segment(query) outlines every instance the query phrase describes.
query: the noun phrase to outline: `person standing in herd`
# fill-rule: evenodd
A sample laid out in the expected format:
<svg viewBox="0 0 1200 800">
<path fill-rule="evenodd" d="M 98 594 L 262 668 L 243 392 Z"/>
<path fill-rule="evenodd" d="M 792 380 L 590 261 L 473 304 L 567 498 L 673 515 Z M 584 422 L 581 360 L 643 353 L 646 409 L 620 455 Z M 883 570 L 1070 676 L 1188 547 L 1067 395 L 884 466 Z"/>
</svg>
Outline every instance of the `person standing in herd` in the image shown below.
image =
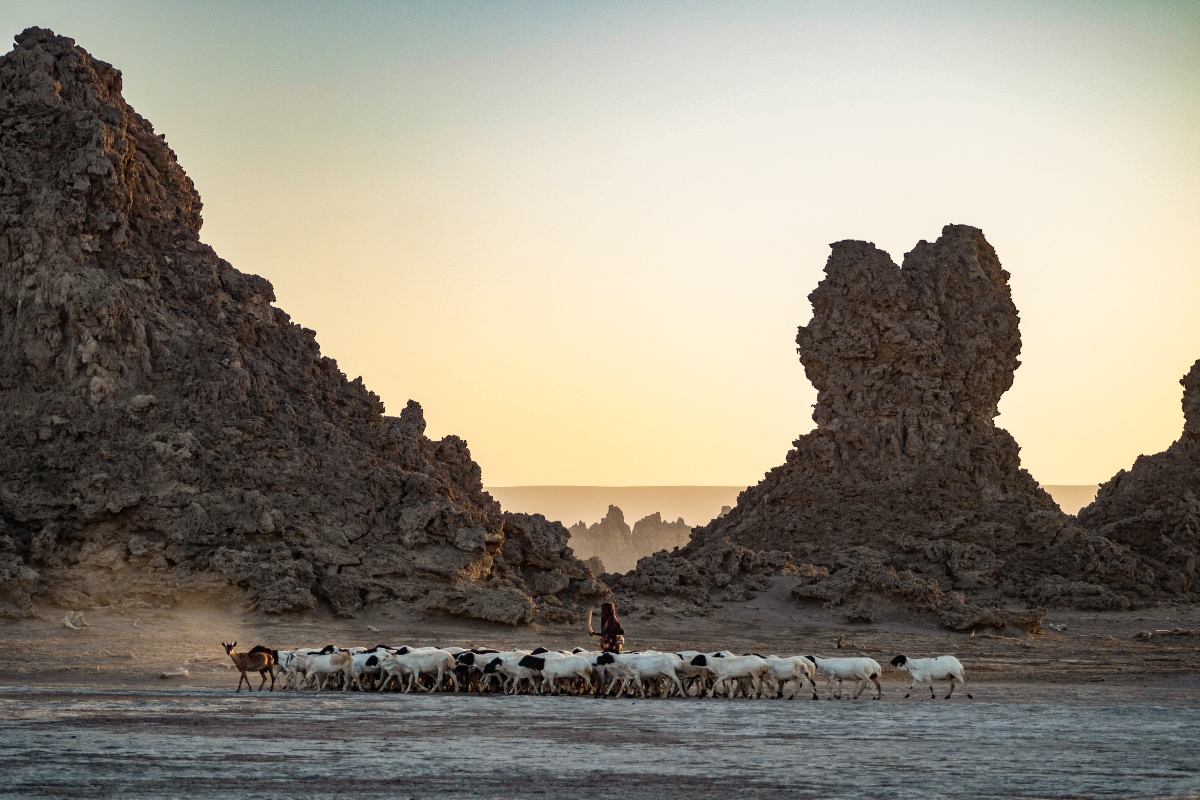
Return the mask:
<svg viewBox="0 0 1200 800">
<path fill-rule="evenodd" d="M 625 631 L 621 622 L 617 616 L 614 602 L 604 602 L 601 607 L 601 632 L 588 631 L 591 635 L 601 637 L 601 649 L 606 652 L 621 652 L 623 648 Z"/>
</svg>

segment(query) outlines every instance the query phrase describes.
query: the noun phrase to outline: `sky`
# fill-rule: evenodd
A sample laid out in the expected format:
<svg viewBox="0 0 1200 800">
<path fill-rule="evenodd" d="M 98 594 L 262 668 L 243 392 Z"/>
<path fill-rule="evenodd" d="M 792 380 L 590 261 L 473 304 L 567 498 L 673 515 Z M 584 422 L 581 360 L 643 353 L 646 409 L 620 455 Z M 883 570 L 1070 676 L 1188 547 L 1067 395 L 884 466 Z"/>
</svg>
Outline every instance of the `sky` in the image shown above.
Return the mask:
<svg viewBox="0 0 1200 800">
<path fill-rule="evenodd" d="M 48 26 L 123 71 L 125 99 L 165 136 L 204 199 L 203 239 L 235 267 L 270 279 L 280 307 L 309 329 L 350 379 L 359 376 L 397 414 L 410 397 L 423 403 L 431 437 L 454 433 L 466 439 L 488 485 L 748 485 L 782 462 L 794 438 L 812 429 L 814 394 L 795 353 L 795 329 L 812 315 L 806 298 L 820 280 L 831 241 L 871 240 L 896 259 L 950 222 L 981 227 L 1008 271 L 1021 319 L 1023 360 L 997 420 L 1021 443 L 1023 464 L 1044 484 L 1096 484 L 1176 440 L 1182 427 L 1179 379 L 1200 355 L 1200 2 L 1099 2 L 267 3 L 0 0 L 0 32 Z"/>
</svg>

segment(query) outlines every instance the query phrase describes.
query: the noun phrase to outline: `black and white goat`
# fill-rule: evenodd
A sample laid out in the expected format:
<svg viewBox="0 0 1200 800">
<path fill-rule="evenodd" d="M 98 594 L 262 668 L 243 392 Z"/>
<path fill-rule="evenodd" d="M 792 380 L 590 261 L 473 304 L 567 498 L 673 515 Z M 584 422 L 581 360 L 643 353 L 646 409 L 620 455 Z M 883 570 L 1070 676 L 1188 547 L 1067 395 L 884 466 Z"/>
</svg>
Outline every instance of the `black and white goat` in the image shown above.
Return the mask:
<svg viewBox="0 0 1200 800">
<path fill-rule="evenodd" d="M 911 675 L 913 679 L 905 698 L 909 697 L 914 687 L 919 683 L 928 682 L 932 699 L 936 699 L 933 682 L 937 680 L 949 680 L 950 688 L 944 699 L 949 699 L 957 683 L 961 683 L 965 690 L 966 684 L 962 663 L 955 657 L 947 655 L 925 658 L 909 658 L 904 655 L 898 655 L 890 661 L 892 666 L 905 670 Z M 967 697 L 973 699 L 973 695 L 968 692 Z"/>
<path fill-rule="evenodd" d="M 708 698 L 713 698 L 718 689 L 724 689 L 728 698 L 733 699 L 742 680 L 748 682 L 750 688 L 745 693 L 749 696 L 751 690 L 756 698 L 761 694 L 764 682 L 768 677 L 770 671 L 765 659 L 757 655 L 734 656 L 698 654 L 690 662 L 691 666 L 703 668 L 712 676 L 712 685 L 708 694 Z"/>
<path fill-rule="evenodd" d="M 881 699 L 882 687 L 879 679 L 880 667 L 876 661 L 866 657 L 824 658 L 812 655 L 806 656 L 826 680 L 830 691 L 830 699 L 841 699 L 841 688 L 843 680 L 856 680 L 856 690 L 852 698 L 857 699 L 869 684 L 874 684 L 876 691 L 875 699 Z M 836 679 L 838 687 L 836 698 L 833 692 L 833 684 Z"/>
</svg>

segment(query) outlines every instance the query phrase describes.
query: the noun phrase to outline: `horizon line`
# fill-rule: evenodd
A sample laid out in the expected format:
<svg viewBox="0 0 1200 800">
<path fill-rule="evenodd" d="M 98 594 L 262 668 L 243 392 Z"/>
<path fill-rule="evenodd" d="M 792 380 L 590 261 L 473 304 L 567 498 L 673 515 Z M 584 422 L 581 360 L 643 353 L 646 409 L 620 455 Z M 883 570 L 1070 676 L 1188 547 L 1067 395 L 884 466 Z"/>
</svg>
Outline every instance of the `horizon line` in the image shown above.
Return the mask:
<svg viewBox="0 0 1200 800">
<path fill-rule="evenodd" d="M 542 488 L 554 487 L 559 488 L 588 488 L 613 489 L 664 488 L 738 488 L 739 484 L 649 484 L 611 485 L 589 484 L 521 484 L 502 486 L 498 485 L 484 486 L 484 490 L 499 489 Z M 1098 483 L 1074 484 L 1056 484 L 1047 483 L 1038 485 L 1045 486 L 1071 486 L 1088 487 L 1102 485 Z M 756 484 L 747 484 L 748 487 Z"/>
</svg>

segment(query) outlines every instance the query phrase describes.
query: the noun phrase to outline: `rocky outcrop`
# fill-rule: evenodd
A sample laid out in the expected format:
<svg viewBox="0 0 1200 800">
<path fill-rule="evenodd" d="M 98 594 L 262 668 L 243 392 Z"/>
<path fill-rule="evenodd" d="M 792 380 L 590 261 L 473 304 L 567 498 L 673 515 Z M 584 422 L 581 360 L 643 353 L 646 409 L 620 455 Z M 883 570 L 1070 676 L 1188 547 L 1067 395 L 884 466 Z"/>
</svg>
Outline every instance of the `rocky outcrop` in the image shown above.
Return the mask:
<svg viewBox="0 0 1200 800">
<path fill-rule="evenodd" d="M 635 549 L 640 551 L 639 556 L 648 555 L 661 550 L 670 550 L 688 545 L 693 529 L 679 516 L 674 522 L 663 520 L 660 512 L 655 512 L 634 523 L 632 533 Z"/>
<path fill-rule="evenodd" d="M 421 407 L 413 401 L 396 417 L 357 379 L 349 382 L 308 331 L 275 306 L 270 282 L 236 270 L 200 241 L 201 200 L 164 139 L 121 98 L 121 73 L 51 31 L 35 28 L 18 35 L 15 49 L 0 59 L 0 520 L 0 596 L 21 606 L 39 598 L 77 607 L 135 597 L 158 602 L 241 587 L 264 612 L 300 611 L 324 602 L 340 615 L 392 598 L 507 624 L 577 614 L 576 600 L 603 598 L 608 590 L 571 554 L 564 526 L 526 515 L 506 515 L 482 488 L 480 471 L 461 438 L 428 439 Z"/>
<path fill-rule="evenodd" d="M 1080 523 L 1111 540 L 1126 546 L 1139 555 L 1152 571 L 1156 590 L 1161 594 L 1200 599 L 1200 506 L 1200 363 L 1198 359 L 1180 382 L 1184 388 L 1182 402 L 1185 420 L 1182 436 L 1164 452 L 1138 458 L 1130 470 L 1122 470 L 1101 486 L 1093 503 L 1080 511 L 1077 517 Z"/>
<path fill-rule="evenodd" d="M 632 568 L 639 556 L 635 553 L 632 530 L 626 522 L 623 511 L 617 506 L 610 504 L 605 516 L 599 521 L 589 526 L 582 519 L 569 528 L 569 541 L 574 553 L 581 559 L 599 558 L 608 570 L 625 571 Z"/>
<path fill-rule="evenodd" d="M 921 241 L 898 268 L 886 253 L 863 241 L 834 243 L 824 278 L 810 297 L 814 318 L 796 336 L 802 363 L 818 394 L 814 431 L 796 440 L 786 462 L 740 496 L 736 508 L 694 532 L 691 543 L 676 556 L 661 553 L 639 563 L 637 572 L 614 582 L 618 593 L 675 594 L 697 598 L 712 587 L 737 597 L 761 584 L 780 558 L 759 553 L 787 553 L 796 575 L 794 597 L 852 609 L 851 617 L 863 618 L 862 607 L 890 607 L 932 615 L 954 628 L 1011 624 L 1035 629 L 1039 617 L 1026 609 L 1063 604 L 1094 608 L 1126 607 L 1148 596 L 1147 570 L 1126 547 L 1089 532 L 1066 516 L 1020 465 L 1018 444 L 993 422 L 1001 396 L 1012 384 L 1020 350 L 1018 317 L 1001 264 L 979 229 L 952 224 L 935 243 Z"/>
<path fill-rule="evenodd" d="M 686 545 L 693 529 L 680 518 L 673 522 L 663 521 L 660 512 L 655 512 L 637 521 L 631 529 L 625 521 L 623 510 L 611 504 L 604 518 L 590 526 L 580 520 L 569 529 L 571 546 L 576 555 L 583 559 L 597 558 L 608 571 L 619 573 L 634 569 L 639 559 L 664 549 L 670 550 Z"/>
</svg>

